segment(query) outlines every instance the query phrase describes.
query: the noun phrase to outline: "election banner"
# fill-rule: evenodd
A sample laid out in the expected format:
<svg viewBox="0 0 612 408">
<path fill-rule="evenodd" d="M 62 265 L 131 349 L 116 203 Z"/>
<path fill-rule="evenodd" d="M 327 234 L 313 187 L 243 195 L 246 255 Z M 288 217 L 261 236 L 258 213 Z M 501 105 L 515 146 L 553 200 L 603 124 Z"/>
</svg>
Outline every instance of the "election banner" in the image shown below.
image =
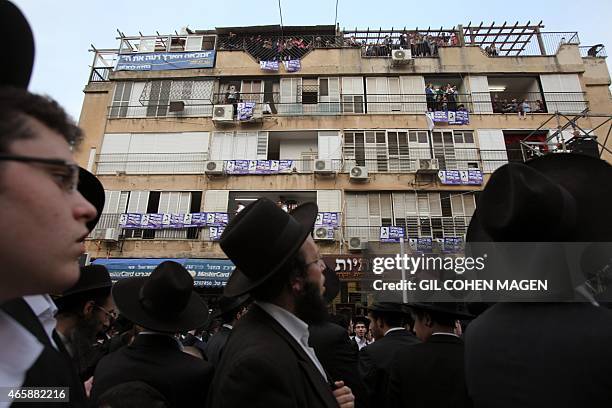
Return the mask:
<svg viewBox="0 0 612 408">
<path fill-rule="evenodd" d="M 483 176 L 482 171 L 478 170 L 444 170 L 438 172 L 438 176 L 441 184 L 450 185 L 483 185 Z"/>
<path fill-rule="evenodd" d="M 298 58 L 297 60 L 292 60 L 284 61 L 283 63 L 286 71 L 289 72 L 297 72 L 301 70 L 301 62 Z"/>
<path fill-rule="evenodd" d="M 255 106 L 255 102 L 242 102 L 237 104 L 237 114 L 238 120 L 248 120 L 252 119 Z"/>
<path fill-rule="evenodd" d="M 403 227 L 386 226 L 384 227 L 380 227 L 380 238 L 379 236 L 381 242 L 394 243 L 400 242 L 400 238 L 405 238 L 405 231 Z"/>
<path fill-rule="evenodd" d="M 226 174 L 238 175 L 257 174 L 262 175 L 267 174 L 290 173 L 293 171 L 294 164 L 294 160 L 228 160 L 226 163 Z"/>
<path fill-rule="evenodd" d="M 224 226 L 230 221 L 227 213 L 215 212 L 207 212 L 205 213 L 171 214 L 172 213 L 146 214 L 125 213 L 120 215 L 119 223 L 119 227 L 125 229 L 176 229 L 193 227 Z"/>
<path fill-rule="evenodd" d="M 427 112 L 427 116 L 435 123 L 447 123 L 451 125 L 465 125 L 469 124 L 469 112 L 465 111 L 436 111 L 432 112 Z"/>
<path fill-rule="evenodd" d="M 115 70 L 119 71 L 123 70 L 128 71 L 155 71 L 202 68 L 213 68 L 215 64 L 215 50 L 207 50 L 209 51 L 185 52 L 174 52 L 170 53 L 166 52 L 139 54 L 120 54 Z"/>
<path fill-rule="evenodd" d="M 209 236 L 211 241 L 216 241 L 220 239 L 225 227 L 218 226 L 220 227 L 215 226 L 211 226 L 209 229 Z"/>
<path fill-rule="evenodd" d="M 267 72 L 277 72 L 279 69 L 279 62 L 277 61 L 260 61 L 260 69 Z"/>
<path fill-rule="evenodd" d="M 321 226 L 338 227 L 339 223 L 340 213 L 336 212 L 319 212 L 316 219 L 315 224 L 317 226 Z"/>
</svg>

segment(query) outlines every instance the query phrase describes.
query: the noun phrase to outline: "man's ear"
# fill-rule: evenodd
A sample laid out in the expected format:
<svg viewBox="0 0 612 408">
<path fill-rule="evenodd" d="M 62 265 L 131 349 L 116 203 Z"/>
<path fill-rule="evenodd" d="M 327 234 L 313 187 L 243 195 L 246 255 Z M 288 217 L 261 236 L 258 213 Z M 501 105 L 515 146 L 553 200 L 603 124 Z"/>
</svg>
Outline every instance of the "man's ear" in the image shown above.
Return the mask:
<svg viewBox="0 0 612 408">
<path fill-rule="evenodd" d="M 423 318 L 425 326 L 430 328 L 433 327 L 433 322 L 430 315 L 427 313 L 425 313 L 424 320 Z"/>
<path fill-rule="evenodd" d="M 291 282 L 290 286 L 292 290 L 292 292 L 300 292 L 303 290 L 304 284 L 304 278 L 296 277 Z"/>
<path fill-rule="evenodd" d="M 95 309 L 95 302 L 92 300 L 88 300 L 84 305 L 82 310 L 82 314 L 86 317 L 90 317 L 93 313 Z"/>
</svg>

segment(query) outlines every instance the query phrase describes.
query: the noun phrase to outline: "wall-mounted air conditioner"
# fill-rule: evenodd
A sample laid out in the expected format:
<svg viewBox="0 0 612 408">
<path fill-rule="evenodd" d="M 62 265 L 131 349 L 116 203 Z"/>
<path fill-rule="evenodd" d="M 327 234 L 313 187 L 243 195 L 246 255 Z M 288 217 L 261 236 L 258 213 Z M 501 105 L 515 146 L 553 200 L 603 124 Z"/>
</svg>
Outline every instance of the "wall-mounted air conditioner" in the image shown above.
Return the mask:
<svg viewBox="0 0 612 408">
<path fill-rule="evenodd" d="M 368 175 L 368 171 L 367 167 L 363 166 L 353 166 L 350 170 L 350 178 L 351 180 L 360 181 L 368 180 L 369 176 Z"/>
<path fill-rule="evenodd" d="M 409 63 L 412 59 L 411 50 L 409 49 L 406 50 L 402 49 L 392 50 L 392 59 L 393 63 L 398 65 L 405 64 Z"/>
<path fill-rule="evenodd" d="M 365 244 L 364 240 L 360 237 L 350 237 L 348 241 L 348 249 L 351 251 L 362 251 L 364 248 Z"/>
<path fill-rule="evenodd" d="M 314 172 L 320 174 L 333 174 L 334 172 L 332 165 L 333 164 L 332 160 L 326 159 L 316 159 L 314 162 Z"/>
<path fill-rule="evenodd" d="M 205 174 L 210 175 L 220 175 L 224 174 L 224 161 L 220 160 L 210 160 L 212 161 L 207 161 L 205 164 Z"/>
<path fill-rule="evenodd" d="M 211 120 L 221 122 L 233 121 L 233 105 L 214 105 L 213 110 L 213 116 Z"/>
<path fill-rule="evenodd" d="M 335 239 L 334 232 L 334 228 L 332 227 L 320 226 L 314 228 L 314 231 L 313 236 L 315 240 L 320 241 L 332 241 Z"/>
</svg>

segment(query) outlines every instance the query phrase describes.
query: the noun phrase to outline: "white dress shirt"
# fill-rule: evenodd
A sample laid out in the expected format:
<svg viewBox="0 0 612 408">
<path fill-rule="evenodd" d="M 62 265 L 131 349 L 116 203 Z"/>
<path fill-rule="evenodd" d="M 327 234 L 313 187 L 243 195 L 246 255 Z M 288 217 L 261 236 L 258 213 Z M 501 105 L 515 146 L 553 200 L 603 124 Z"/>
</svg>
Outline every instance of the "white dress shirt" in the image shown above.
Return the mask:
<svg viewBox="0 0 612 408">
<path fill-rule="evenodd" d="M 52 336 L 52 333 L 56 326 L 57 322 L 55 318 L 58 309 L 48 294 L 41 295 L 36 295 L 24 296 L 23 298 L 28 304 L 43 326 L 53 346 L 57 349 L 57 346 Z"/>
<path fill-rule="evenodd" d="M 308 356 L 327 382 L 327 376 L 320 361 L 319 361 L 313 348 L 309 346 L 308 342 L 309 336 L 308 325 L 303 321 L 290 312 L 283 308 L 271 303 L 256 301 L 255 303 L 259 306 L 283 327 L 294 339 L 298 343 Z"/>
<path fill-rule="evenodd" d="M 352 339 L 355 340 L 356 344 L 358 345 L 358 349 L 360 350 L 364 347 L 372 343 L 366 339 L 365 336 L 361 338 L 357 336 L 352 336 Z"/>
<path fill-rule="evenodd" d="M 21 387 L 25 379 L 26 373 L 39 357 L 44 348 L 37 338 L 5 312 L 0 310 L 0 385 L 3 387 L 9 387 L 14 388 Z M 5 408 L 11 406 L 11 401 L 5 402 L 0 401 L 0 408 Z"/>
</svg>

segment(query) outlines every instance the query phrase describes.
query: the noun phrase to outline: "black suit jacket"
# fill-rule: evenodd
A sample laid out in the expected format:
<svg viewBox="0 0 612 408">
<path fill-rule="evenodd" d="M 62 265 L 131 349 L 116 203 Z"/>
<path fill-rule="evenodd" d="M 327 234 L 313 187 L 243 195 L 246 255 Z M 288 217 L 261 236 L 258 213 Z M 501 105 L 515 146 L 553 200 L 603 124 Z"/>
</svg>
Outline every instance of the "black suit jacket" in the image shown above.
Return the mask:
<svg viewBox="0 0 612 408">
<path fill-rule="evenodd" d="M 395 330 L 387 333 L 383 338 L 377 340 L 373 343 L 362 348 L 359 353 L 359 371 L 365 385 L 371 407 L 377 407 L 384 406 L 384 402 L 388 376 L 396 354 L 400 351 L 405 350 L 415 344 L 421 343 L 414 335 L 406 330 Z"/>
<path fill-rule="evenodd" d="M 226 327 L 222 326 L 220 330 L 212 336 L 210 340 L 206 343 L 205 352 L 208 361 L 216 367 L 218 364 L 222 353 L 225 346 L 230 335 L 232 330 Z"/>
<path fill-rule="evenodd" d="M 39 357 L 27 372 L 22 387 L 69 387 L 70 406 L 77 407 L 87 407 L 87 402 L 83 385 L 80 381 L 68 355 L 63 353 L 54 347 L 41 322 L 24 299 L 18 298 L 2 304 L 1 309 L 17 321 L 37 338 L 44 348 Z M 64 407 L 68 404 L 48 402 L 44 406 L 55 407 Z M 57 345 L 59 349 L 63 351 L 63 345 L 60 341 Z M 13 406 L 21 406 L 21 403 Z"/>
<path fill-rule="evenodd" d="M 338 325 L 330 322 L 326 322 L 321 324 L 309 326 L 309 345 L 313 347 L 319 360 L 333 381 L 344 381 L 345 385 L 350 387 L 355 397 L 355 408 L 364 408 L 368 406 L 365 388 L 358 371 L 358 349 L 356 345 L 349 337 L 347 331 Z"/>
<path fill-rule="evenodd" d="M 612 358 L 612 311 L 587 304 L 574 303 L 560 304 L 543 303 L 537 304 L 504 304 L 495 304 L 470 324 L 465 334 L 466 378 L 468 389 L 476 407 L 592 407 L 609 407 L 612 400 L 612 376 L 609 371 Z"/>
<path fill-rule="evenodd" d="M 319 407 L 338 408 L 330 387 L 305 352 L 286 330 L 261 308 L 255 304 L 249 311 L 235 326 L 223 352 L 213 382 L 208 407 L 224 408 L 248 406 L 250 408 L 315 408 Z"/>
<path fill-rule="evenodd" d="M 166 335 L 148 334 L 139 334 L 131 345 L 122 348 L 102 358 L 96 367 L 91 395 L 91 399 L 95 402 L 103 393 L 112 387 L 130 381 L 143 381 L 161 393 L 172 407 L 204 406 L 210 383 L 213 375 L 213 368 L 209 363 L 181 351 L 179 345 L 176 340 Z"/>
<path fill-rule="evenodd" d="M 471 407 L 471 402 L 468 396 L 465 384 L 464 365 L 464 345 L 462 339 L 449 335 L 434 335 L 426 342 L 415 345 L 398 353 L 392 366 L 388 381 L 387 394 L 387 407 L 392 408 L 408 407 L 413 408 L 439 408 L 443 407 L 454 408 L 464 408 Z"/>
</svg>

